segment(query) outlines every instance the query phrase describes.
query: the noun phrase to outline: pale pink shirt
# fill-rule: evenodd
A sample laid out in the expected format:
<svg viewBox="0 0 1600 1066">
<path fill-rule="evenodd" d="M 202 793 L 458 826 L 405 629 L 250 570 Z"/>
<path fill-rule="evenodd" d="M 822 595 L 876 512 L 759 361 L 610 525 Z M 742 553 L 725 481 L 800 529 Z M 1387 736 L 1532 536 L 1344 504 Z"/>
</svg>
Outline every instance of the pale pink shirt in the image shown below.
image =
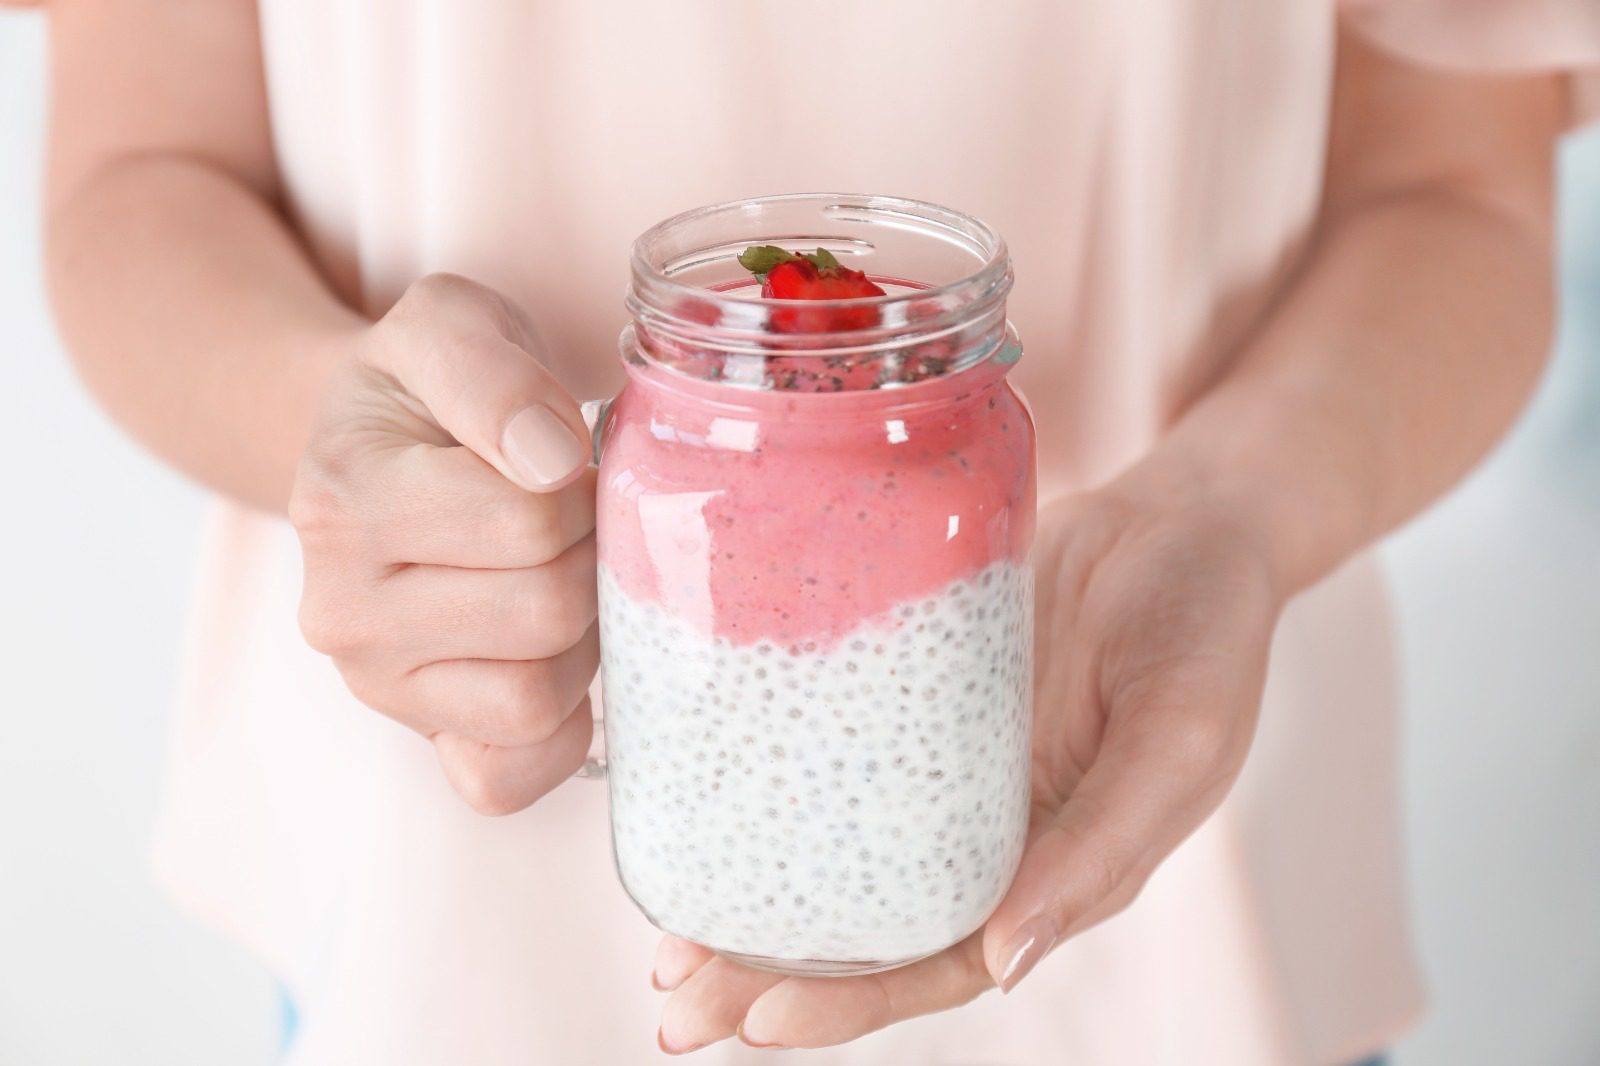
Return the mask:
<svg viewBox="0 0 1600 1066">
<path fill-rule="evenodd" d="M 1009 238 L 1018 280 L 1011 308 L 1029 353 L 1017 374 L 1039 417 L 1042 498 L 1099 481 L 1147 447 L 1171 406 L 1215 377 L 1296 258 L 1319 198 L 1335 37 L 1330 0 L 1252 0 L 982 3 L 545 0 L 260 0 L 274 131 L 291 206 L 320 263 L 352 301 L 377 314 L 420 274 L 450 269 L 502 289 L 529 308 L 560 376 L 580 398 L 616 387 L 615 340 L 629 239 L 660 217 L 703 203 L 771 192 L 856 189 L 930 199 L 981 215 Z M 210 525 L 156 865 L 175 895 L 265 957 L 302 1008 L 293 1066 L 626 1065 L 654 1060 L 658 998 L 646 984 L 656 936 L 614 882 L 602 787 L 575 780 L 518 816 L 476 817 L 447 789 L 426 742 L 359 705 L 296 633 L 299 552 L 286 524 L 220 503 Z M 822 1064 L 1326 1066 L 1380 1049 L 1416 1017 L 1423 1002 L 1407 935 L 1397 842 L 1395 670 L 1379 572 L 1363 557 L 1290 605 L 1276 638 L 1258 738 L 1240 783 L 1220 812 L 1173 856 L 1130 910 L 1062 948 L 1016 991 L 798 1060 Z M 1399 2 L 1363 15 L 1380 38 L 1430 60 L 1480 66 L 1571 66 L 1600 59 L 1600 10 L 1592 4 Z M 771 1057 L 731 1042 L 698 1054 L 701 1063 L 767 1062 Z"/>
</svg>

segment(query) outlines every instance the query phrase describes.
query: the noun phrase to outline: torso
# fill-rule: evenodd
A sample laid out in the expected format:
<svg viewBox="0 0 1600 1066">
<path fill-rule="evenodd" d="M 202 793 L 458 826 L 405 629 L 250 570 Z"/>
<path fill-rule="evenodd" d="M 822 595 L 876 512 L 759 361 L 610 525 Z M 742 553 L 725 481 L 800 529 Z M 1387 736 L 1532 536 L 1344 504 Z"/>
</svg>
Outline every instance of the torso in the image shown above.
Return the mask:
<svg viewBox="0 0 1600 1066">
<path fill-rule="evenodd" d="M 699 1 L 647 6 L 587 0 L 386 6 L 380 19 L 359 4 L 264 0 L 265 43 L 279 157 L 291 198 L 319 256 L 352 297 L 377 311 L 419 274 L 451 269 L 500 288 L 528 307 L 560 375 L 581 398 L 610 392 L 619 382 L 614 339 L 624 319 L 620 299 L 631 238 L 658 219 L 699 204 L 770 192 L 836 189 L 891 193 L 945 203 L 990 221 L 1011 243 L 1018 280 L 1010 307 L 1029 354 L 1015 376 L 1038 414 L 1044 495 L 1106 476 L 1144 445 L 1174 408 L 1214 377 L 1292 259 L 1318 199 L 1328 94 L 1333 12 L 1323 5 L 1244 0 L 1202 5 L 1156 0 L 1115 4 L 1012 4 L 1003 20 L 983 3 L 822 3 L 793 8 Z"/>
</svg>

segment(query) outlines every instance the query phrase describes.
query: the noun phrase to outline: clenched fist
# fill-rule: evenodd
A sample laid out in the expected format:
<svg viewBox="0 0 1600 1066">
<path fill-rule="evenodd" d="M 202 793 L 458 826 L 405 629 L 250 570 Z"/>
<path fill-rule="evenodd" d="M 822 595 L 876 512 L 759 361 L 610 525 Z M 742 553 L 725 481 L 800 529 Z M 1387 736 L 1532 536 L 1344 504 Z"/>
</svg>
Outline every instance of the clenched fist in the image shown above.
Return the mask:
<svg viewBox="0 0 1600 1066">
<path fill-rule="evenodd" d="M 361 333 L 330 381 L 318 423 L 300 465 L 288 510 L 303 547 L 306 577 L 299 621 L 310 645 L 331 656 L 356 698 L 431 739 L 452 786 L 478 811 L 497 815 L 522 809 L 581 767 L 593 730 L 586 693 L 598 663 L 593 481 L 588 436 L 579 408 L 534 355 L 534 336 L 515 307 L 493 292 L 454 275 L 433 275 L 416 282 L 385 317 Z"/>
</svg>

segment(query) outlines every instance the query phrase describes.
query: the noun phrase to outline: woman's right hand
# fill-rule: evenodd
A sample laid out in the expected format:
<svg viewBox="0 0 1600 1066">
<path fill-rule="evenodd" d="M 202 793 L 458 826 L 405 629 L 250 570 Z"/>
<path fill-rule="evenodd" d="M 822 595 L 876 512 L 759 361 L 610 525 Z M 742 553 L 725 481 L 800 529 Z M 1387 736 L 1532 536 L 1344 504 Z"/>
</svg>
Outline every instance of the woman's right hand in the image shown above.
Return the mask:
<svg viewBox="0 0 1600 1066">
<path fill-rule="evenodd" d="M 587 432 L 578 406 L 534 355 L 533 333 L 515 306 L 488 289 L 453 275 L 433 275 L 417 281 L 382 319 L 361 332 L 331 379 L 319 419 L 299 467 L 288 511 L 304 549 L 305 579 L 299 624 L 310 646 L 330 655 L 357 699 L 431 739 L 450 784 L 479 812 L 499 815 L 522 809 L 575 772 L 585 759 L 592 728 L 586 692 L 598 665 L 593 478 Z"/>
</svg>

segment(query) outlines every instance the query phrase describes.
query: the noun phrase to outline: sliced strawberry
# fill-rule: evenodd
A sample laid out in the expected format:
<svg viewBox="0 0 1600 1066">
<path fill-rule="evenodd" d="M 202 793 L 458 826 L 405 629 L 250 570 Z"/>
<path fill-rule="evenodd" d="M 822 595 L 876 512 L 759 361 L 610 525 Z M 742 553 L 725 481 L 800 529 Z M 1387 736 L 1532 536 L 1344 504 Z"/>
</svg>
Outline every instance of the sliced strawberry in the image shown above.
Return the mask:
<svg viewBox="0 0 1600 1066">
<path fill-rule="evenodd" d="M 843 267 L 831 253 L 819 248 L 815 253 L 797 255 L 771 245 L 749 247 L 738 259 L 762 281 L 761 295 L 768 299 L 827 301 L 859 299 L 886 295 L 885 291 L 862 272 Z M 879 323 L 878 309 L 872 305 L 854 308 L 803 309 L 787 308 L 775 310 L 768 322 L 776 332 L 795 333 L 845 332 L 869 328 Z"/>
</svg>

